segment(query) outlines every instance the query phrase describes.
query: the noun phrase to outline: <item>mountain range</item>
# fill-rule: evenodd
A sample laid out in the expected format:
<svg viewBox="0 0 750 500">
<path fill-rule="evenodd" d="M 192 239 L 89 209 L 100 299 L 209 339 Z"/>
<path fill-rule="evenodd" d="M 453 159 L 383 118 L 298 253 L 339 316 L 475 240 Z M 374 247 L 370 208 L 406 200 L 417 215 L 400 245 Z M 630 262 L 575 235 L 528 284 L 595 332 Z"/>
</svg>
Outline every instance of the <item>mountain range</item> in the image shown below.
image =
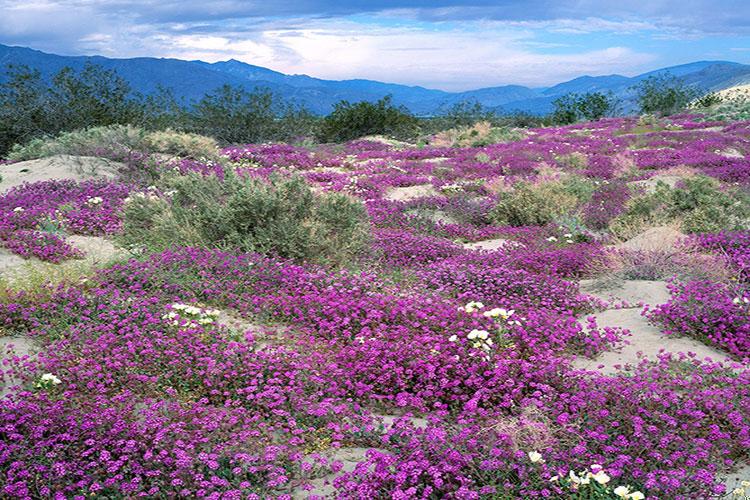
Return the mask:
<svg viewBox="0 0 750 500">
<path fill-rule="evenodd" d="M 342 100 L 353 102 L 365 100 L 374 101 L 386 95 L 391 95 L 395 103 L 406 107 L 414 113 L 423 116 L 435 114 L 459 102 L 474 101 L 499 112 L 523 112 L 542 114 L 549 112 L 555 99 L 570 92 L 583 93 L 593 91 L 612 92 L 621 102 L 626 111 L 633 107 L 633 86 L 651 75 L 670 74 L 686 83 L 706 91 L 719 90 L 750 82 L 750 65 L 726 61 L 702 61 L 664 68 L 632 77 L 614 74 L 605 76 L 583 76 L 548 87 L 533 88 L 517 85 L 507 85 L 460 92 L 450 92 L 434 89 L 361 79 L 335 81 L 316 78 L 305 75 L 290 75 L 232 59 L 213 63 L 173 59 L 144 57 L 120 59 L 97 56 L 61 56 L 23 47 L 0 45 L 0 82 L 7 79 L 7 64 L 25 65 L 39 70 L 43 78 L 49 79 L 63 67 L 79 69 L 89 62 L 114 70 L 129 82 L 134 91 L 146 95 L 156 92 L 160 87 L 172 89 L 176 97 L 185 103 L 193 102 L 223 85 L 228 84 L 251 90 L 257 87 L 266 88 L 286 100 L 303 105 L 314 113 L 323 114 L 330 112 L 334 104 Z"/>
</svg>

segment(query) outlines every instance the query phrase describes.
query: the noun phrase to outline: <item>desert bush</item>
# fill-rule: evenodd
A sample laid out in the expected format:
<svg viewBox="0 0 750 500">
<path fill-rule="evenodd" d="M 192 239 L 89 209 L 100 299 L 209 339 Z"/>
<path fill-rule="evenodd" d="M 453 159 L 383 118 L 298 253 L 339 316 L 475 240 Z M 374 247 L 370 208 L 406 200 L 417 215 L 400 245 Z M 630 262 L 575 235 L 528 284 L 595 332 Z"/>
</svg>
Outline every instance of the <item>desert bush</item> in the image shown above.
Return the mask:
<svg viewBox="0 0 750 500">
<path fill-rule="evenodd" d="M 561 182 L 556 181 L 536 185 L 527 183 L 520 183 L 515 186 L 513 191 L 502 195 L 498 203 L 490 212 L 490 217 L 496 224 L 516 226 L 543 225 L 551 222 L 554 218 L 570 212 L 577 206 L 578 201 L 575 195 L 569 193 Z"/>
<path fill-rule="evenodd" d="M 366 136 L 379 134 L 398 139 L 406 139 L 414 137 L 418 130 L 418 121 L 406 108 L 394 105 L 389 95 L 374 103 L 363 101 L 351 104 L 347 101 L 342 101 L 336 104 L 333 111 L 323 119 L 318 135 L 319 140 L 330 142 L 342 142 Z"/>
<path fill-rule="evenodd" d="M 502 126 L 503 127 L 496 127 L 489 121 L 480 121 L 471 125 L 447 130 L 435 134 L 429 141 L 431 145 L 439 147 L 482 147 L 488 145 L 515 141 L 526 137 L 526 133 L 520 129 Z"/>
<path fill-rule="evenodd" d="M 62 133 L 56 137 L 35 138 L 23 145 L 15 145 L 8 156 L 10 160 L 19 161 L 41 158 L 57 155 L 94 156 L 130 163 L 142 160 L 147 156 L 156 153 L 161 153 L 191 158 L 216 158 L 218 154 L 218 145 L 214 139 L 195 134 L 170 130 L 148 132 L 142 128 L 130 125 L 110 125 L 112 126 L 93 127 Z"/>
<path fill-rule="evenodd" d="M 461 101 L 443 109 L 440 113 L 433 117 L 421 119 L 422 132 L 432 134 L 447 130 L 460 128 L 469 127 L 478 122 L 490 122 L 495 125 L 501 119 L 496 112 L 490 109 L 486 108 L 480 103 L 476 101 Z"/>
<path fill-rule="evenodd" d="M 145 141 L 151 151 L 156 152 L 197 159 L 202 158 L 213 158 L 218 156 L 218 145 L 215 139 L 197 134 L 189 133 L 168 129 L 160 131 L 155 131 L 147 134 Z"/>
<path fill-rule="evenodd" d="M 181 245 L 271 254 L 286 258 L 342 263 L 346 262 L 365 249 L 369 239 L 369 229 L 364 206 L 340 193 L 316 195 L 301 178 L 271 178 L 267 180 L 238 177 L 227 170 L 223 181 L 214 176 L 204 176 L 197 174 L 170 177 L 164 180 L 161 190 L 133 195 L 124 208 L 122 242 L 126 247 L 153 250 L 162 250 Z"/>
<path fill-rule="evenodd" d="M 19 161 L 41 158 L 62 154 L 84 156 L 96 156 L 105 157 L 119 161 L 131 155 L 135 152 L 147 152 L 150 148 L 147 139 L 147 132 L 141 128 L 128 125 L 113 125 L 109 126 L 93 127 L 63 133 L 56 137 L 44 138 L 36 138 L 23 145 L 15 145 L 7 157 L 12 160 Z"/>
<path fill-rule="evenodd" d="M 683 186 L 672 188 L 662 182 L 658 182 L 655 192 L 633 197 L 628 203 L 625 212 L 611 221 L 609 228 L 615 235 L 624 236 L 628 228 L 640 226 L 669 224 L 675 222 L 679 223 L 683 232 L 690 233 L 716 232 L 724 230 L 738 230 L 747 229 L 750 224 L 750 197 L 739 189 L 731 187 L 722 187 L 718 181 L 703 175 L 683 180 Z"/>
</svg>

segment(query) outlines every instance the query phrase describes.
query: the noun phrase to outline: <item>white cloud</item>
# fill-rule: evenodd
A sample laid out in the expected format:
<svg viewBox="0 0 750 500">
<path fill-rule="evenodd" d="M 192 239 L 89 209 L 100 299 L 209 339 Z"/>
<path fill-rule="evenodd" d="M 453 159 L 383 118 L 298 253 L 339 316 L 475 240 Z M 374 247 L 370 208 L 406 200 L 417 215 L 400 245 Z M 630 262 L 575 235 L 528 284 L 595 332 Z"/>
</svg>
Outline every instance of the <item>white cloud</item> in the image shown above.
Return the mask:
<svg viewBox="0 0 750 500">
<path fill-rule="evenodd" d="M 200 58 L 212 61 L 234 58 L 288 73 L 304 73 L 327 79 L 363 78 L 442 88 L 448 90 L 462 90 L 510 83 L 537 86 L 546 85 L 585 74 L 599 75 L 616 72 L 635 73 L 654 57 L 623 47 L 611 47 L 602 49 L 550 54 L 536 53 L 533 32 L 527 29 L 499 29 L 492 23 L 473 23 L 470 30 L 467 26 L 439 30 L 409 27 L 386 28 L 332 20 L 306 29 L 283 30 L 268 29 L 251 39 L 227 36 L 182 35 L 172 39 L 168 54 L 173 57 Z"/>
<path fill-rule="evenodd" d="M 129 12 L 124 3 L 81 0 L 64 4 L 46 0 L 18 3 L 0 0 L 0 30 L 5 36 L 0 41 L 32 40 L 35 48 L 58 53 L 96 53 L 117 57 L 154 56 L 215 61 L 233 58 L 287 73 L 303 73 L 326 79 L 363 78 L 455 90 L 510 84 L 537 86 L 549 85 L 584 74 L 598 75 L 613 73 L 636 74 L 656 57 L 614 43 L 609 47 L 570 46 L 538 38 L 541 32 L 569 33 L 608 32 L 624 33 L 650 29 L 648 22 L 613 21 L 591 18 L 583 22 L 566 19 L 547 21 L 494 21 L 490 20 L 409 22 L 406 15 L 379 14 L 366 21 L 332 17 L 319 19 L 286 17 L 282 19 L 242 18 L 225 19 L 218 22 L 182 20 L 171 22 L 141 21 L 136 6 Z M 164 10 L 170 10 L 174 4 L 166 0 Z M 233 3 L 228 2 L 226 9 L 231 10 Z"/>
</svg>

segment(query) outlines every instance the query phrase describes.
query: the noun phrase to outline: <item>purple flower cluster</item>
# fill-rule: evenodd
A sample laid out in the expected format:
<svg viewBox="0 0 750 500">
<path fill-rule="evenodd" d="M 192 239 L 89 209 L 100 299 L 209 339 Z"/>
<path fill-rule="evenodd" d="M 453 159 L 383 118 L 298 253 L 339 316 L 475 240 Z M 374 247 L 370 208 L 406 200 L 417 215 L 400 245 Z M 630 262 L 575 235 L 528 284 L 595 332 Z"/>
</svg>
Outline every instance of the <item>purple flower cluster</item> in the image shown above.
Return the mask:
<svg viewBox="0 0 750 500">
<path fill-rule="evenodd" d="M 613 498 L 615 486 L 642 492 L 650 499 L 712 498 L 723 493 L 719 475 L 749 456 L 750 438 L 750 370 L 665 353 L 627 373 L 610 375 L 573 369 L 573 356 L 592 356 L 617 346 L 627 331 L 597 325 L 594 317 L 580 319 L 598 307 L 574 283 L 593 263 L 611 260 L 607 249 L 588 232 L 563 226 L 507 227 L 493 225 L 488 216 L 498 194 L 518 182 L 542 182 L 572 173 L 604 181 L 578 213 L 590 228 L 602 228 L 625 208 L 631 178 L 645 179 L 682 164 L 729 182 L 747 183 L 750 128 L 740 124 L 717 131 L 687 115 L 645 127 L 634 119 L 607 119 L 594 123 L 532 130 L 523 140 L 477 148 L 399 148 L 372 141 L 310 147 L 270 144 L 226 148 L 227 165 L 188 160 L 157 167 L 223 177 L 228 167 L 249 176 L 300 174 L 318 189 L 345 192 L 364 201 L 372 222 L 373 250 L 350 270 L 337 270 L 256 255 L 181 247 L 104 269 L 83 283 L 62 287 L 43 295 L 18 293 L 0 304 L 2 334 L 31 337 L 41 349 L 35 357 L 12 356 L 0 366 L 0 383 L 14 386 L 0 407 L 0 496 L 12 498 L 161 497 L 287 499 L 311 487 L 314 479 L 335 474 L 335 495 L 342 498 L 569 498 L 582 471 L 604 470 L 598 481 L 577 484 L 582 496 L 596 486 Z M 56 262 L 76 256 L 57 231 L 107 236 L 120 231 L 120 209 L 131 188 L 111 181 L 51 181 L 18 187 L 0 197 L 0 238 L 11 251 Z M 672 300 L 645 313 L 669 334 L 692 336 L 747 360 L 750 356 L 747 232 L 695 235 L 695 248 L 724 258 L 740 278 L 731 284 L 706 280 L 671 284 Z M 337 448 L 369 448 L 364 460 L 347 473 L 334 455 Z M 491 252 L 460 244 L 500 238 Z"/>
<path fill-rule="evenodd" d="M 726 259 L 738 274 L 738 280 L 742 282 L 746 282 L 750 281 L 750 232 L 746 231 L 738 231 L 734 232 L 708 233 L 696 235 L 693 238 L 699 247 L 706 249 Z"/>
<path fill-rule="evenodd" d="M 750 291 L 744 286 L 733 286 L 707 281 L 692 281 L 685 283 L 674 283 L 669 286 L 672 297 L 668 303 L 655 307 L 649 314 L 650 319 L 663 325 L 665 334 L 687 335 L 723 349 L 740 359 L 750 360 Z"/>
<path fill-rule="evenodd" d="M 33 256 L 53 262 L 59 262 L 64 259 L 78 256 L 78 252 L 73 249 L 61 238 L 49 229 L 85 235 L 110 235 L 120 230 L 121 222 L 118 212 L 129 192 L 129 187 L 122 183 L 107 181 L 90 181 L 78 182 L 70 180 L 59 181 L 54 180 L 21 185 L 0 196 L 0 239 L 6 248 L 25 257 Z"/>
</svg>

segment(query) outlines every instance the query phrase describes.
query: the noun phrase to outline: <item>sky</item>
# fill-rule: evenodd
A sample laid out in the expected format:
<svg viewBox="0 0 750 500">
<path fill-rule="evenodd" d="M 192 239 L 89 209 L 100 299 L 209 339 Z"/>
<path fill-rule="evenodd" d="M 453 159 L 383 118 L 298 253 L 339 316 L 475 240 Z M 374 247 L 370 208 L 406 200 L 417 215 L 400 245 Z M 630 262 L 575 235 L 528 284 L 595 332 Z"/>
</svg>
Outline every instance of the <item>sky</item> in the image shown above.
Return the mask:
<svg viewBox="0 0 750 500">
<path fill-rule="evenodd" d="M 25 46 L 62 55 L 101 55 L 121 58 L 147 56 L 214 61 L 233 59 L 291 74 L 303 74 L 328 79 L 362 78 L 455 91 L 510 84 L 546 86 L 584 75 L 621 74 L 631 76 L 654 69 L 701 60 L 727 60 L 750 64 L 750 2 L 746 0 L 670 0 L 486 1 L 482 0 L 378 1 L 305 0 L 276 2 L 260 0 L 135 0 L 0 0 L 0 44 Z"/>
</svg>

